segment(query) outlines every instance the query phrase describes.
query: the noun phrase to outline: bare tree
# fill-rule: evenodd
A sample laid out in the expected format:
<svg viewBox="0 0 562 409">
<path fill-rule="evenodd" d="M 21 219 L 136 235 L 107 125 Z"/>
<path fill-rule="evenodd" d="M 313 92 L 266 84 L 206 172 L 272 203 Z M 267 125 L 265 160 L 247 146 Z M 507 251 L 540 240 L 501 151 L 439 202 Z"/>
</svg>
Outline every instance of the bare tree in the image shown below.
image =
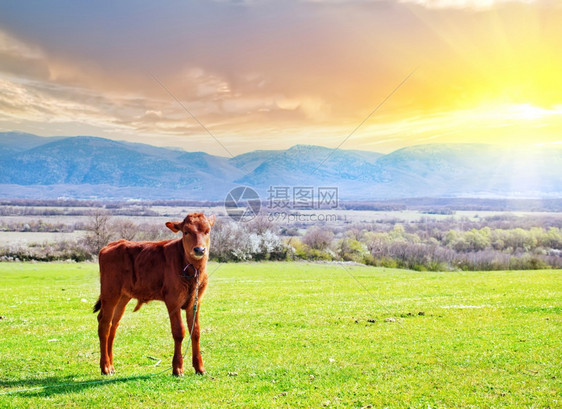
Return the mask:
<svg viewBox="0 0 562 409">
<path fill-rule="evenodd" d="M 93 254 L 97 254 L 101 249 L 110 242 L 113 236 L 113 233 L 110 228 L 111 215 L 105 211 L 97 208 L 96 210 L 92 211 L 89 220 L 85 227 L 88 232 L 85 238 L 86 246 Z"/>
<path fill-rule="evenodd" d="M 310 247 L 310 248 L 320 250 L 322 251 L 327 249 L 330 245 L 334 236 L 333 232 L 329 230 L 324 230 L 317 227 L 313 227 L 306 232 L 302 239 L 302 242 Z"/>
<path fill-rule="evenodd" d="M 277 231 L 278 227 L 273 221 L 269 220 L 267 216 L 260 214 L 246 224 L 246 229 L 250 232 L 260 235 L 264 234 L 267 230 L 275 233 Z"/>
<path fill-rule="evenodd" d="M 176 238 L 176 235 L 172 233 L 169 229 L 165 227 L 163 223 L 156 224 L 154 223 L 143 223 L 138 226 L 137 236 L 136 234 L 135 239 L 137 240 L 156 241 L 169 239 Z"/>
<path fill-rule="evenodd" d="M 112 229 L 118 238 L 133 241 L 136 237 L 139 230 L 139 226 L 135 223 L 130 220 L 126 219 L 117 219 L 112 225 L 111 231 Z"/>
</svg>

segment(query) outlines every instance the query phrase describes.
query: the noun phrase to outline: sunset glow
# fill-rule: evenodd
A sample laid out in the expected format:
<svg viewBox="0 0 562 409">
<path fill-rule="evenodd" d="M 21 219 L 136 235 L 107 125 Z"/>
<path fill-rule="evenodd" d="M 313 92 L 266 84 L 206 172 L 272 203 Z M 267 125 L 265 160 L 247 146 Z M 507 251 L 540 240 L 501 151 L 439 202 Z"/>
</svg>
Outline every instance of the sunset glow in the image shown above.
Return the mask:
<svg viewBox="0 0 562 409">
<path fill-rule="evenodd" d="M 173 3 L 124 2 L 114 5 L 39 3 L 33 6 L 22 3 L 0 5 L 0 131 L 22 131 L 47 136 L 92 135 L 202 151 L 225 156 L 257 149 L 279 149 L 302 143 L 336 147 L 353 132 L 342 147 L 386 152 L 414 144 L 467 142 L 512 145 L 560 144 L 562 137 L 562 3 L 543 0 L 360 0 L 267 2 L 261 1 Z"/>
</svg>

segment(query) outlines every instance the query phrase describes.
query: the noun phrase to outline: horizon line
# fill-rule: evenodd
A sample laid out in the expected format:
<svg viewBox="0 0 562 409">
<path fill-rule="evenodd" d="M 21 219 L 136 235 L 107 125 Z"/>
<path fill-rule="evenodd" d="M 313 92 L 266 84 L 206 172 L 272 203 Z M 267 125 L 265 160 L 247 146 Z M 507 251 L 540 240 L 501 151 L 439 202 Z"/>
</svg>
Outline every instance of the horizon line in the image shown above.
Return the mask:
<svg viewBox="0 0 562 409">
<path fill-rule="evenodd" d="M 316 144 L 299 143 L 286 148 L 276 149 L 266 149 L 259 148 L 242 152 L 231 157 L 230 158 L 234 158 L 245 154 L 259 151 L 266 152 L 282 152 L 287 151 L 299 146 L 321 148 L 334 151 L 340 150 L 345 151 L 355 151 L 373 153 L 377 153 L 385 156 L 403 149 L 427 146 L 478 146 L 493 147 L 505 150 L 515 149 L 525 147 L 532 147 L 539 148 L 550 147 L 558 145 L 562 148 L 562 141 L 555 141 L 548 143 L 518 143 L 507 146 L 497 143 L 469 142 L 420 143 L 402 146 L 385 153 L 380 151 L 362 148 L 347 148 L 341 147 L 337 148 L 324 145 Z M 28 132 L 17 130 L 1 130 L 0 135 L 5 134 L 18 134 L 47 139 L 54 138 L 64 139 L 79 138 L 93 138 L 127 144 L 134 144 L 189 153 L 204 153 L 211 156 L 219 157 L 227 159 L 230 157 L 211 153 L 204 150 L 189 151 L 180 146 L 172 146 L 170 145 L 164 146 L 151 143 L 134 141 L 123 139 L 112 138 L 104 136 L 88 135 L 39 135 Z"/>
</svg>

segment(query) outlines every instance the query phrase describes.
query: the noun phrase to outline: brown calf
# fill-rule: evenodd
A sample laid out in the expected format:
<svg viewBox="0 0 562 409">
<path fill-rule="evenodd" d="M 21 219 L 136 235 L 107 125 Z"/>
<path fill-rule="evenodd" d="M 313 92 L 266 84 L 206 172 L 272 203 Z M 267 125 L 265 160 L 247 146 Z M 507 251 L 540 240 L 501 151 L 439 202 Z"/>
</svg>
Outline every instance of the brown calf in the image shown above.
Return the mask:
<svg viewBox="0 0 562 409">
<path fill-rule="evenodd" d="M 183 375 L 183 360 L 181 352 L 181 345 L 185 335 L 185 328 L 181 316 L 181 309 L 186 310 L 187 326 L 191 332 L 192 352 L 192 360 L 196 373 L 201 374 L 205 372 L 200 352 L 199 343 L 200 332 L 198 314 L 194 312 L 194 306 L 197 282 L 199 286 L 198 296 L 200 301 L 207 286 L 208 277 L 206 271 L 210 243 L 209 234 L 215 220 L 214 216 L 207 217 L 201 213 L 191 213 L 181 222 L 167 222 L 166 226 L 174 232 L 182 232 L 183 238 L 158 242 L 133 242 L 122 240 L 110 243 L 100 251 L 99 258 L 101 291 L 100 296 L 94 307 L 94 312 L 98 312 L 98 333 L 100 341 L 100 366 L 102 374 L 114 374 L 113 359 L 113 343 L 116 331 L 127 304 L 133 297 L 138 300 L 135 312 L 145 303 L 152 300 L 160 300 L 165 302 L 169 314 L 175 346 L 173 361 L 173 374 L 179 376 Z"/>
</svg>

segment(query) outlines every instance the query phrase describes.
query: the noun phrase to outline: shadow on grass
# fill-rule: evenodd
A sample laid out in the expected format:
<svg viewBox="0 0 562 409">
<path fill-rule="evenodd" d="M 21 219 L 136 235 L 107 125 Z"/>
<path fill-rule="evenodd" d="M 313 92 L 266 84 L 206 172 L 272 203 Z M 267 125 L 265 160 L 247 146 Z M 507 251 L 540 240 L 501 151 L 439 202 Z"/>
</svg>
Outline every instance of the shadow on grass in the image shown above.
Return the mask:
<svg viewBox="0 0 562 409">
<path fill-rule="evenodd" d="M 109 377 L 80 381 L 75 380 L 75 376 L 69 375 L 64 377 L 56 376 L 52 376 L 41 378 L 36 378 L 17 380 L 4 380 L 0 379 L 0 396 L 22 396 L 27 397 L 38 396 L 47 397 L 59 394 L 71 393 L 87 389 L 105 385 L 122 383 L 140 380 L 146 380 L 161 375 L 165 376 L 165 373 L 154 373 L 156 374 L 139 375 L 123 377 Z"/>
</svg>

